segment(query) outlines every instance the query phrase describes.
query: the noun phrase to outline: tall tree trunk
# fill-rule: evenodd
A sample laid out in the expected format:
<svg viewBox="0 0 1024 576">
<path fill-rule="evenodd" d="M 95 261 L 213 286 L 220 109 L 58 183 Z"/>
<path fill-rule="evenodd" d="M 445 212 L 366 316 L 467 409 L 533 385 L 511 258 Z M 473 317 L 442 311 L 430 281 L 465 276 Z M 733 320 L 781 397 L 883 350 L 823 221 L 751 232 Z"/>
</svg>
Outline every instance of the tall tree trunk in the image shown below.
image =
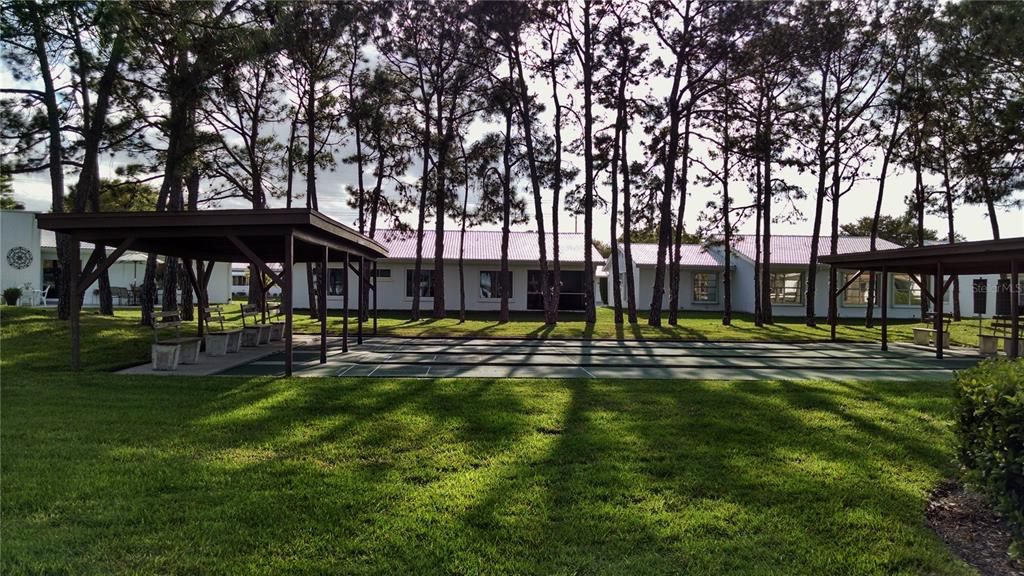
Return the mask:
<svg viewBox="0 0 1024 576">
<path fill-rule="evenodd" d="M 835 114 L 835 127 L 832 144 L 833 152 L 832 204 L 829 253 L 833 256 L 838 253 L 839 219 L 840 202 L 842 194 L 841 185 L 841 168 L 839 160 L 841 140 L 840 123 L 840 114 Z M 837 272 L 835 266 L 830 266 L 828 290 L 828 318 L 830 325 L 838 320 L 837 298 L 835 294 L 838 289 L 838 283 Z"/>
<path fill-rule="evenodd" d="M 672 88 L 670 93 L 668 110 L 670 118 L 668 145 L 663 166 L 663 187 L 659 210 L 658 242 L 657 259 L 648 322 L 652 326 L 660 326 L 662 305 L 665 289 L 666 263 L 669 247 L 672 241 L 671 228 L 671 202 L 674 189 L 675 168 L 679 147 L 679 126 L 681 119 L 680 87 L 683 67 L 682 60 L 677 60 L 674 71 Z"/>
<path fill-rule="evenodd" d="M 465 175 L 465 185 L 463 202 L 461 214 L 461 221 L 459 241 L 459 258 L 458 263 L 459 275 L 460 297 L 459 324 L 466 322 L 466 295 L 464 265 L 464 244 L 467 225 L 468 213 L 468 199 L 470 191 L 470 170 L 463 145 L 462 155 Z"/>
<path fill-rule="evenodd" d="M 34 47 L 44 87 L 43 94 L 48 134 L 48 167 L 51 191 L 51 208 L 54 213 L 64 213 L 64 180 L 63 165 L 64 159 L 61 134 L 61 114 L 58 106 L 55 87 L 46 46 L 47 40 L 46 27 L 41 13 L 34 13 L 33 27 Z M 70 237 L 64 234 L 57 234 L 58 270 L 56 281 L 58 300 L 58 317 L 63 320 L 68 320 L 70 313 L 70 302 L 69 298 L 72 294 L 72 279 L 77 277 L 77 273 L 69 273 L 71 264 L 70 251 Z"/>
<path fill-rule="evenodd" d="M 947 220 L 947 239 L 949 244 L 955 244 L 954 211 L 954 197 L 950 175 L 950 169 L 947 155 L 945 149 L 945 142 L 942 143 L 943 148 L 942 152 L 945 208 Z M 953 304 L 953 316 L 955 321 L 961 321 L 961 313 L 959 283 L 957 275 L 952 275 Z"/>
<path fill-rule="evenodd" d="M 423 159 L 423 168 L 420 189 L 420 197 L 418 207 L 416 250 L 414 269 L 414 276 L 412 280 L 413 296 L 410 318 L 415 321 L 420 319 L 420 279 L 422 275 L 422 250 L 424 234 L 427 195 L 429 184 L 429 174 L 431 135 L 430 125 L 431 119 L 425 113 L 424 122 Z M 429 108 L 429 101 L 424 102 L 425 110 Z"/>
<path fill-rule="evenodd" d="M 499 323 L 505 323 L 509 321 L 509 305 L 507 292 L 504 288 L 509 282 L 508 252 L 510 229 L 512 160 L 511 156 L 512 121 L 513 111 L 511 106 L 507 106 L 505 110 L 505 128 L 503 150 L 502 205 L 502 228 L 500 258 L 499 287 L 500 293 L 500 302 Z"/>
<path fill-rule="evenodd" d="M 722 324 L 726 326 L 731 325 L 732 304 L 731 289 L 731 249 L 732 245 L 731 212 L 731 202 L 729 189 L 731 145 L 730 122 L 730 109 L 729 94 L 726 93 L 725 114 L 723 125 L 722 166 L 722 198 L 724 241 L 723 300 L 723 311 Z"/>
<path fill-rule="evenodd" d="M 447 150 L 452 134 L 453 125 L 444 126 L 443 117 L 442 94 L 439 90 L 436 95 L 437 105 L 437 117 L 436 132 L 438 136 L 438 157 L 435 170 L 436 192 L 434 197 L 435 235 L 434 241 L 433 306 L 432 314 L 434 318 L 444 318 L 446 314 L 446 305 L 444 279 L 444 237 L 447 191 L 446 190 L 446 177 L 448 155 Z"/>
<path fill-rule="evenodd" d="M 772 134 L 771 111 L 770 107 L 767 111 L 767 117 L 764 128 L 765 146 L 765 156 L 763 162 L 763 174 L 764 180 L 762 188 L 763 213 L 762 217 L 763 235 L 762 262 L 762 322 L 769 324 L 773 324 L 773 309 L 770 295 L 771 285 L 771 238 L 772 204 L 773 200 L 772 191 L 771 167 L 772 157 Z"/>
<path fill-rule="evenodd" d="M 680 169 L 680 196 L 674 233 L 674 243 L 670 268 L 670 285 L 669 324 L 676 325 L 678 321 L 680 281 L 680 263 L 683 238 L 683 223 L 688 191 L 688 164 L 690 153 L 690 128 L 693 104 L 692 100 L 687 106 L 684 123 L 682 162 Z"/>
<path fill-rule="evenodd" d="M 611 209 L 610 228 L 612 292 L 612 299 L 615 325 L 623 325 L 623 317 L 621 291 L 621 282 L 619 261 L 618 234 L 618 167 L 620 152 L 623 108 L 622 110 L 622 94 L 624 90 L 624 82 L 620 75 L 619 92 L 619 98 L 617 102 L 612 149 L 612 155 L 610 164 L 611 190 Z M 628 228 L 628 221 L 623 225 Z"/>
<path fill-rule="evenodd" d="M 821 85 L 819 95 L 821 110 L 821 115 L 815 152 L 818 158 L 817 173 L 818 179 L 815 200 L 815 210 L 812 228 L 812 235 L 807 272 L 807 280 L 805 310 L 805 324 L 812 327 L 817 325 L 815 308 L 816 292 L 816 284 L 819 250 L 819 243 L 825 198 L 828 166 L 827 137 L 827 126 L 831 109 L 827 96 L 827 70 L 821 68 Z M 833 162 L 838 164 L 838 159 L 834 157 Z"/>
<path fill-rule="evenodd" d="M 593 44 L 593 27 L 590 19 L 592 5 L 591 0 L 584 0 L 584 52 L 583 75 L 584 103 L 584 162 L 585 166 L 584 201 L 584 271 L 585 281 L 584 290 L 586 310 L 586 323 L 591 324 L 596 323 L 596 313 L 594 295 L 593 232 L 594 164 L 593 149 L 593 112 L 592 107 L 594 63 Z"/>
<path fill-rule="evenodd" d="M 923 180 L 922 158 L 923 138 L 919 126 L 915 136 L 912 165 L 915 173 L 915 188 L 916 204 L 915 208 L 917 225 L 916 230 L 916 238 L 917 246 L 924 246 L 924 229 L 925 199 L 926 195 Z M 920 308 L 921 318 L 926 316 L 928 309 L 928 301 L 922 292 Z M 923 275 L 920 280 L 925 281 L 925 277 Z"/>
<path fill-rule="evenodd" d="M 762 248 L 761 234 L 763 215 L 763 186 L 761 162 L 758 158 L 755 162 L 755 246 L 754 273 L 754 321 L 756 326 L 763 326 L 764 320 L 762 299 L 764 295 L 762 288 L 761 268 Z"/>
<path fill-rule="evenodd" d="M 625 272 L 627 311 L 628 322 L 632 325 L 638 324 L 637 313 L 637 306 L 632 252 L 631 231 L 632 216 L 630 183 L 631 177 L 628 164 L 628 124 L 624 119 L 621 137 L 622 174 L 623 182 L 622 190 L 623 196 L 623 252 Z"/>
<path fill-rule="evenodd" d="M 878 188 L 870 236 L 870 251 L 876 251 L 880 220 L 884 196 L 885 185 L 888 169 L 899 139 L 899 128 L 903 110 L 897 109 L 892 128 L 883 156 L 883 160 L 880 172 Z M 866 312 L 865 325 L 869 328 L 873 327 L 873 313 L 876 302 L 875 279 L 875 273 L 871 271 L 869 278 L 868 299 Z M 881 306 L 888 306 L 888 302 L 882 302 Z"/>
<path fill-rule="evenodd" d="M 552 320 L 557 323 L 560 306 L 561 280 L 559 221 L 559 215 L 561 210 L 560 199 L 562 184 L 562 166 L 561 162 L 562 146 L 562 112 L 558 90 L 557 69 L 556 64 L 551 63 L 550 73 L 554 111 L 554 170 L 552 190 L 552 242 L 553 278 L 551 291 L 552 295 Z"/>
<path fill-rule="evenodd" d="M 545 324 L 552 325 L 557 322 L 557 315 L 553 310 L 558 306 L 553 301 L 549 275 L 546 237 L 543 213 L 543 200 L 541 190 L 542 176 L 538 164 L 533 131 L 533 117 L 530 112 L 531 99 L 528 92 L 527 83 L 519 51 L 520 39 L 518 35 L 510 49 L 510 76 L 514 59 L 518 97 L 518 108 L 521 121 L 526 150 L 528 167 L 533 195 L 540 265 L 542 298 L 545 315 Z M 503 294 L 508 293 L 503 288 Z"/>
</svg>

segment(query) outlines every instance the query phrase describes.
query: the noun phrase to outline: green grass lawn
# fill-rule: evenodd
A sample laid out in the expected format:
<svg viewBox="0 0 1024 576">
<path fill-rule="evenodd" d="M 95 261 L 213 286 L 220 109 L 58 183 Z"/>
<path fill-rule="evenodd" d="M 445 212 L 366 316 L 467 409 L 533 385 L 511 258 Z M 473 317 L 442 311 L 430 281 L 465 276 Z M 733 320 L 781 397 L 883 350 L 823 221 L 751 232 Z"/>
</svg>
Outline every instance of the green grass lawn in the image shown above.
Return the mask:
<svg viewBox="0 0 1024 576">
<path fill-rule="evenodd" d="M 64 325 L 39 312 L 5 309 L 0 311 L 0 514 L 0 574 L 220 573 L 381 574 L 972 574 L 923 523 L 926 493 L 954 471 L 948 384 L 508 380 L 409 380 L 123 377 L 101 371 L 146 356 L 149 335 L 128 317 L 84 319 L 83 373 L 68 373 Z"/>
</svg>

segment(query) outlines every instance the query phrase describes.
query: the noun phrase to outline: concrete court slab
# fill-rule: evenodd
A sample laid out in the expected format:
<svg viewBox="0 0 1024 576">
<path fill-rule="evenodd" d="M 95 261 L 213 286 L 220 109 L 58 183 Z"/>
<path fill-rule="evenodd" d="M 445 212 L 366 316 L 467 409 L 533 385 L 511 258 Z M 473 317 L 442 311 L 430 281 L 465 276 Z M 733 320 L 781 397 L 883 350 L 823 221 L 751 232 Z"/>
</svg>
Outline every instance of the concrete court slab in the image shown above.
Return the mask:
<svg viewBox="0 0 1024 576">
<path fill-rule="evenodd" d="M 295 376 L 323 376 L 394 378 L 590 378 L 613 379 L 744 379 L 923 380 L 942 381 L 951 379 L 954 370 L 967 368 L 981 359 L 971 349 L 949 350 L 944 360 L 935 360 L 932 349 L 894 343 L 886 353 L 872 343 L 686 342 L 606 342 L 514 340 L 407 339 L 387 337 L 365 339 L 363 346 L 352 344 L 348 353 L 341 353 L 338 341 L 329 341 L 328 363 L 321 366 L 316 347 L 296 348 Z M 284 368 L 283 352 L 220 372 L 226 375 L 282 375 Z"/>
</svg>

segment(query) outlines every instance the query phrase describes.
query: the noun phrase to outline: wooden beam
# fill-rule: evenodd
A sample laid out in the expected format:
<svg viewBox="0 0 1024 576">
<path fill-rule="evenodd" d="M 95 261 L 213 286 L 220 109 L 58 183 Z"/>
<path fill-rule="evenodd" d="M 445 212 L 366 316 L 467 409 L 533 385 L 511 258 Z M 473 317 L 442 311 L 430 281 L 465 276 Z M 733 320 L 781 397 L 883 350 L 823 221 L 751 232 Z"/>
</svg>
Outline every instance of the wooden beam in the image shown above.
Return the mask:
<svg viewBox="0 0 1024 576">
<path fill-rule="evenodd" d="M 320 364 L 326 364 L 327 340 L 327 292 L 326 288 L 327 280 L 329 256 L 329 247 L 325 244 L 322 248 L 322 260 L 320 274 L 320 289 L 318 293 L 320 320 Z M 307 263 L 307 268 L 311 267 L 311 263 Z"/>
<path fill-rule="evenodd" d="M 348 273 L 342 275 L 343 283 L 343 319 L 342 342 L 342 353 L 348 353 L 348 326 L 349 304 L 349 290 Z M 345 252 L 344 259 L 346 270 L 350 265 L 350 257 L 348 252 Z"/>
<path fill-rule="evenodd" d="M 1018 358 L 1021 356 L 1020 343 L 1020 308 L 1019 304 L 1020 296 L 1019 262 L 1013 258 L 1010 263 L 1010 276 L 1011 280 L 1010 291 L 1011 338 L 1012 346 L 1009 356 L 1011 358 Z"/>
<path fill-rule="evenodd" d="M 927 299 L 931 304 L 935 305 L 935 299 L 931 292 L 928 289 L 925 283 L 915 274 L 907 274 L 908 277 L 921 289 L 922 293 Z"/>
<path fill-rule="evenodd" d="M 936 263 L 934 281 L 936 296 L 933 300 L 935 309 L 933 325 L 935 332 L 935 353 L 936 359 L 942 360 L 943 356 L 944 332 L 943 301 L 942 292 L 944 290 L 943 281 L 942 263 L 941 260 Z"/>
<path fill-rule="evenodd" d="M 953 281 L 957 276 L 952 274 L 944 283 L 942 289 L 942 293 L 939 297 L 945 298 L 944 297 Z"/>
<path fill-rule="evenodd" d="M 864 271 L 860 270 L 852 277 L 840 288 L 837 291 L 835 295 L 837 296 L 841 294 L 855 281 L 862 275 Z"/>
<path fill-rule="evenodd" d="M 80 313 L 82 293 L 77 288 L 80 276 L 80 241 L 72 236 L 69 245 L 69 271 L 70 277 L 67 285 L 76 288 L 70 295 L 70 305 L 69 318 L 71 342 L 71 370 L 80 370 Z"/>
<path fill-rule="evenodd" d="M 135 239 L 132 236 L 124 240 L 118 247 L 101 262 L 95 265 L 95 269 L 88 273 L 85 278 L 77 283 L 77 293 L 83 293 L 94 282 L 131 246 Z M 89 260 L 98 259 L 99 250 L 95 250 Z M 83 270 L 82 274 L 86 274 Z"/>
<path fill-rule="evenodd" d="M 373 260 L 373 264 L 372 273 L 370 279 L 372 281 L 373 299 L 373 327 L 372 332 L 375 337 L 378 332 L 378 309 L 377 305 L 378 301 L 377 296 L 377 284 L 378 280 L 377 271 L 377 260 Z"/>
<path fill-rule="evenodd" d="M 293 291 L 292 274 L 287 274 L 282 285 L 282 301 L 281 306 L 285 315 L 284 337 L 285 341 L 285 376 L 290 377 L 293 372 Z M 284 249 L 285 269 L 289 270 L 293 267 L 294 249 L 294 240 L 292 234 L 288 232 L 284 239 Z"/>
<path fill-rule="evenodd" d="M 888 284 L 889 276 L 887 267 L 883 265 L 881 272 L 881 307 L 880 311 L 881 319 L 881 351 L 888 351 L 888 330 L 887 326 L 888 318 L 888 308 L 889 304 L 888 297 Z"/>
<path fill-rule="evenodd" d="M 283 288 L 283 281 L 281 277 L 271 269 L 268 265 L 237 237 L 232 234 L 226 237 L 254 264 L 265 274 L 271 278 L 276 283 Z M 289 270 L 286 264 L 285 273 Z M 290 235 L 286 236 L 291 239 Z M 288 256 L 286 253 L 286 261 Z M 291 245 L 291 242 L 286 243 Z"/>
</svg>

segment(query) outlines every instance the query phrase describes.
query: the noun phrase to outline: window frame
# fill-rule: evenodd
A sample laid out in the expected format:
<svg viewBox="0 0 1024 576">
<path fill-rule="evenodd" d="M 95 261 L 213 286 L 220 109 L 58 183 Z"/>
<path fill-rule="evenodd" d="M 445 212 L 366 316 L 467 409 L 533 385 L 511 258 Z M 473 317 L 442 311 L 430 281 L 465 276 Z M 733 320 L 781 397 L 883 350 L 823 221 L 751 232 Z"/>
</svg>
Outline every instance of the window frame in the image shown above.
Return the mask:
<svg viewBox="0 0 1024 576">
<path fill-rule="evenodd" d="M 427 275 L 426 287 L 429 292 L 429 295 L 424 295 L 421 289 L 420 300 L 433 299 L 433 274 L 434 270 L 424 268 L 420 270 L 421 276 L 421 282 L 423 281 L 422 276 Z M 405 296 L 405 300 L 411 300 L 415 297 L 411 292 L 413 275 L 415 272 L 415 268 L 406 268 Z"/>
<path fill-rule="evenodd" d="M 890 285 L 891 295 L 889 305 L 895 308 L 920 308 L 921 304 L 925 297 L 920 287 L 908 274 L 900 273 L 892 273 L 890 280 Z M 906 279 L 909 286 L 908 295 L 909 299 L 909 303 L 899 303 L 897 300 L 899 293 L 896 286 L 896 282 L 901 277 Z M 915 302 L 913 296 L 916 290 L 918 300 Z M 953 291 L 951 287 L 948 292 Z M 928 280 L 921 280 L 925 282 Z"/>
<path fill-rule="evenodd" d="M 502 298 L 500 291 L 502 287 L 500 282 L 501 272 L 494 270 L 480 270 L 478 273 L 478 299 L 485 302 L 500 301 Z M 499 291 L 497 296 L 484 296 L 483 291 L 483 277 L 485 274 L 492 275 L 495 282 L 492 286 L 496 284 Z M 515 295 L 514 282 L 515 276 L 513 270 L 508 270 L 509 290 L 508 301 L 515 301 Z"/>
<path fill-rule="evenodd" d="M 770 272 L 769 301 L 770 305 L 775 306 L 804 306 L 806 298 L 806 273 L 802 271 L 790 271 L 786 272 Z M 781 301 L 776 299 L 776 282 L 775 280 L 777 276 L 791 276 L 796 274 L 799 278 L 799 283 L 797 290 L 798 300 L 794 302 L 786 301 Z"/>
<path fill-rule="evenodd" d="M 870 272 L 864 271 L 856 281 L 845 289 L 839 304 L 845 308 L 867 308 L 868 284 L 870 277 Z M 864 288 L 861 292 L 864 298 L 864 302 L 848 302 L 847 298 L 850 293 L 850 288 L 858 284 L 862 284 Z M 881 275 L 875 275 L 875 306 L 878 306 L 881 293 Z M 856 272 L 843 272 L 841 280 L 842 284 L 840 286 L 845 285 Z"/>
<path fill-rule="evenodd" d="M 715 271 L 698 271 L 692 273 L 691 282 L 691 301 L 693 304 L 710 305 L 721 303 L 720 277 L 719 273 Z M 698 299 L 697 294 L 698 283 L 697 280 L 699 276 L 705 276 L 709 277 L 713 280 L 714 292 L 714 299 Z"/>
</svg>

